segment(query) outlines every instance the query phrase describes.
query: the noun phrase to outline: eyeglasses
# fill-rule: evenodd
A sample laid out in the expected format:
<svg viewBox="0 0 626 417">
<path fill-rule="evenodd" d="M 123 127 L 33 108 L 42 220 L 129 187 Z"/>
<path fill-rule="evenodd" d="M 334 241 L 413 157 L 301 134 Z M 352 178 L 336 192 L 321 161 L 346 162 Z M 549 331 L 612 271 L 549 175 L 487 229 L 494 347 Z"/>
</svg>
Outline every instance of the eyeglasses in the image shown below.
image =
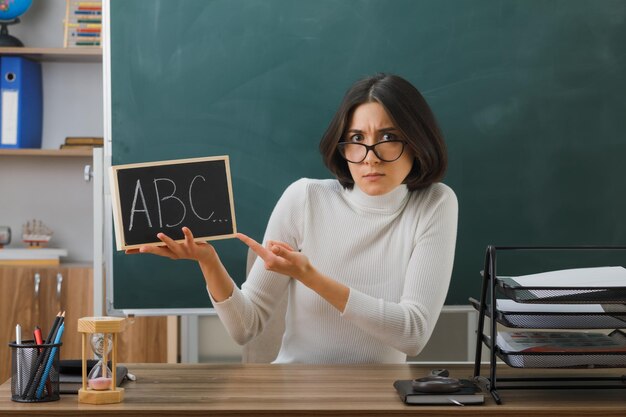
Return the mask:
<svg viewBox="0 0 626 417">
<path fill-rule="evenodd" d="M 359 163 L 365 160 L 369 151 L 373 151 L 377 158 L 385 162 L 392 162 L 398 159 L 403 153 L 406 142 L 402 140 L 389 140 L 385 141 L 381 141 L 373 145 L 368 145 L 360 143 L 348 142 L 338 142 L 338 150 L 341 156 L 349 162 L 354 163 Z"/>
</svg>

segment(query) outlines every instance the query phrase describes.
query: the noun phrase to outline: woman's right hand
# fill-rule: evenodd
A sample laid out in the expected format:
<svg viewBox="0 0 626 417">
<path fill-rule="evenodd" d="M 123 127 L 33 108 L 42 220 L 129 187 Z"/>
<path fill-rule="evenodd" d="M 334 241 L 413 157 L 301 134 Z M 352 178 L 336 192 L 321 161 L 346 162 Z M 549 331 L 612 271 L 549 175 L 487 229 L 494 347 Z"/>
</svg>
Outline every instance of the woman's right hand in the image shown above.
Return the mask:
<svg viewBox="0 0 626 417">
<path fill-rule="evenodd" d="M 188 259 L 197 261 L 203 263 L 211 263 L 218 257 L 213 246 L 205 242 L 194 242 L 193 234 L 189 228 L 183 226 L 182 231 L 185 238 L 184 242 L 176 242 L 164 233 L 158 233 L 156 237 L 166 245 L 162 246 L 146 245 L 142 246 L 138 249 L 132 249 L 126 250 L 125 254 L 148 253 L 172 259 Z"/>
</svg>

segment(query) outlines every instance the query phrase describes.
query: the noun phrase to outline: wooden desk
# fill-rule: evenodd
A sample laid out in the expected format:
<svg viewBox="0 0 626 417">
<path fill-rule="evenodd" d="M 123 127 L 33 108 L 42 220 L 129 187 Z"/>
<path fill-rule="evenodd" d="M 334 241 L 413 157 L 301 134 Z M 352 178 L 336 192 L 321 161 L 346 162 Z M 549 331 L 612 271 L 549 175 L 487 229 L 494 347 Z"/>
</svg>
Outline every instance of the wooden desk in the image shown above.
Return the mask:
<svg viewBox="0 0 626 417">
<path fill-rule="evenodd" d="M 417 365 L 372 365 L 350 366 L 202 364 L 193 365 L 177 364 L 130 364 L 128 369 L 137 376 L 137 381 L 125 383 L 125 402 L 118 404 L 97 406 L 77 403 L 77 396 L 63 395 L 60 401 L 37 404 L 23 404 L 10 401 L 10 381 L 0 386 L 0 416 L 34 414 L 40 416 L 82 415 L 97 416 L 104 415 L 183 416 L 241 416 L 245 415 L 286 416 L 316 415 L 353 416 L 453 415 L 476 416 L 619 416 L 626 416 L 626 390 L 573 390 L 567 391 L 545 390 L 507 390 L 501 392 L 504 404 L 499 406 L 487 394 L 485 406 L 404 406 L 391 384 L 397 379 L 408 379 L 425 376 L 431 368 Z M 448 367 L 454 377 L 467 377 L 471 375 L 472 367 Z"/>
</svg>

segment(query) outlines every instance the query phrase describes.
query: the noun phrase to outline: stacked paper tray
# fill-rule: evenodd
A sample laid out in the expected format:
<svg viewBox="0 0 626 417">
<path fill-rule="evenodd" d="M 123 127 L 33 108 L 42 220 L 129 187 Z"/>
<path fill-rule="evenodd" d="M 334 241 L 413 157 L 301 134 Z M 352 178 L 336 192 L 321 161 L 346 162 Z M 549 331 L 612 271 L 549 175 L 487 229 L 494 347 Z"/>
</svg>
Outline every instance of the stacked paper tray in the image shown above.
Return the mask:
<svg viewBox="0 0 626 417">
<path fill-rule="evenodd" d="M 620 266 L 613 267 L 582 268 L 547 272 L 516 277 L 496 277 L 496 283 L 498 290 L 512 300 L 522 303 L 609 303 L 622 304 L 626 303 L 626 269 Z"/>
<path fill-rule="evenodd" d="M 498 299 L 495 313 L 497 322 L 507 327 L 514 328 L 557 329 L 613 329 L 626 328 L 626 305 L 620 304 L 530 304 L 518 303 L 511 300 Z M 470 302 L 476 310 L 480 310 L 478 301 L 471 298 Z M 490 313 L 487 308 L 486 315 L 490 317 Z"/>
<path fill-rule="evenodd" d="M 574 303 L 578 304 L 587 303 L 610 303 L 623 304 L 626 299 L 626 287 L 599 288 L 597 287 L 537 287 L 517 286 L 513 284 L 505 278 L 496 280 L 498 287 L 505 295 L 511 299 L 521 303 L 544 303 L 548 302 L 561 303 Z"/>
<path fill-rule="evenodd" d="M 556 351 L 546 351 L 542 352 L 536 351 L 529 352 L 523 351 L 507 350 L 500 345 L 501 341 L 500 336 L 496 348 L 496 355 L 508 365 L 517 368 L 617 368 L 626 367 L 626 334 L 617 330 L 608 335 L 617 343 L 625 346 L 624 350 L 620 351 L 605 351 L 595 350 L 591 347 L 587 349 L 580 349 L 576 352 Z"/>
</svg>

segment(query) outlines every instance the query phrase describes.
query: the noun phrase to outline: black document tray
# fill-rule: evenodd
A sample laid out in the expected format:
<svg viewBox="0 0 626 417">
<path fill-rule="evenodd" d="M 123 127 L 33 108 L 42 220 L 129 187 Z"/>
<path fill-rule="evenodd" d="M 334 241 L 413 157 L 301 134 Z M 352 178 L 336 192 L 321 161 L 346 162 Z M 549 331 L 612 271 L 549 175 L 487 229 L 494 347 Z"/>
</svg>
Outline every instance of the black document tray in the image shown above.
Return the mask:
<svg viewBox="0 0 626 417">
<path fill-rule="evenodd" d="M 542 311 L 525 312 L 496 309 L 496 321 L 505 326 L 511 328 L 557 329 L 611 329 L 626 328 L 626 312 L 598 312 L 590 313 Z M 470 303 L 478 312 L 480 307 L 478 300 L 470 298 Z M 488 308 L 485 312 L 486 317 L 492 317 Z"/>
<path fill-rule="evenodd" d="M 615 368 L 626 367 L 626 350 L 617 352 L 598 351 L 591 349 L 589 351 L 563 352 L 548 351 L 544 352 L 506 351 L 499 346 L 496 346 L 496 355 L 508 365 L 515 368 Z M 626 345 L 626 334 L 619 330 L 616 330 L 608 334 L 619 343 Z"/>
<path fill-rule="evenodd" d="M 535 287 L 521 286 L 509 278 L 501 277 L 503 278 L 496 278 L 496 288 L 509 298 L 520 303 L 564 303 L 582 304 L 586 303 L 601 304 L 623 304 L 626 299 L 626 287 L 564 287 L 560 286 L 556 287 L 549 287 L 543 286 Z"/>
</svg>

